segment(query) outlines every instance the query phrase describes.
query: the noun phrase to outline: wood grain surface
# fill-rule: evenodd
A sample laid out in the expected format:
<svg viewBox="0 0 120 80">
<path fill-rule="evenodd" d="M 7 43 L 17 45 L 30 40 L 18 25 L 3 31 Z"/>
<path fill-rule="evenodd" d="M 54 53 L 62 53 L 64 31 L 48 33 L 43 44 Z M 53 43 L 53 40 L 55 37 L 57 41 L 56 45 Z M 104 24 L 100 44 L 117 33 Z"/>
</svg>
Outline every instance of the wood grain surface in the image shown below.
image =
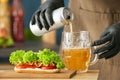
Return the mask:
<svg viewBox="0 0 120 80">
<path fill-rule="evenodd" d="M 17 80 L 21 79 L 24 80 L 28 80 L 32 79 L 36 80 L 49 79 L 50 80 L 55 79 L 56 80 L 65 79 L 69 80 L 67 79 L 72 79 L 75 80 L 73 79 L 86 80 L 97 80 L 98 78 L 99 71 L 97 70 L 89 70 L 88 72 L 84 73 L 76 73 L 73 71 L 66 71 L 68 72 L 64 71 L 66 72 L 62 71 L 61 73 L 48 74 L 44 74 L 32 73 L 17 73 L 12 70 L 0 70 L 0 79 L 9 80 L 7 79 L 11 80 L 9 79 L 13 80 Z"/>
<path fill-rule="evenodd" d="M 71 71 L 65 70 L 64 72 L 64 70 L 58 73 L 48 73 L 50 74 L 44 73 L 18 73 L 13 70 L 0 70 L 0 78 L 5 78 L 3 79 L 10 78 L 14 79 L 17 78 L 25 78 L 23 79 L 27 78 L 25 79 L 30 78 L 41 78 L 48 79 L 53 78 L 51 79 L 55 78 L 54 79 L 56 78 L 61 79 L 66 79 L 70 78 L 76 74 L 76 72 L 75 71 Z"/>
</svg>

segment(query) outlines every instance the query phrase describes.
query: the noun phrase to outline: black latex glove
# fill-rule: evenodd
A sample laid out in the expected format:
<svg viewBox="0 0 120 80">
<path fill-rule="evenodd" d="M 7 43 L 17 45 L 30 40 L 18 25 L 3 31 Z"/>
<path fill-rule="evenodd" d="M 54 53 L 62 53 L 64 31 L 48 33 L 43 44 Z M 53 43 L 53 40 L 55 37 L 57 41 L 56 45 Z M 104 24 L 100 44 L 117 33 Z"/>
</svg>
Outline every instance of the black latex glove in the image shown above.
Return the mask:
<svg viewBox="0 0 120 80">
<path fill-rule="evenodd" d="M 108 27 L 102 34 L 100 38 L 100 40 L 95 41 L 92 46 L 97 46 L 103 44 L 105 45 L 103 45 L 99 48 L 97 48 L 94 52 L 95 54 L 99 54 L 99 59 L 103 58 L 107 59 L 112 57 L 116 55 L 120 50 L 120 23 L 115 23 L 117 24 L 114 24 Z M 107 44 L 104 44 L 105 43 Z"/>
<path fill-rule="evenodd" d="M 46 30 L 49 30 L 49 27 L 53 25 L 54 23 L 52 16 L 53 9 L 54 11 L 56 9 L 64 6 L 64 0 L 48 0 L 44 3 L 43 3 L 33 15 L 31 20 L 31 24 L 33 25 L 37 23 L 37 24 L 41 30 L 44 26 Z"/>
</svg>

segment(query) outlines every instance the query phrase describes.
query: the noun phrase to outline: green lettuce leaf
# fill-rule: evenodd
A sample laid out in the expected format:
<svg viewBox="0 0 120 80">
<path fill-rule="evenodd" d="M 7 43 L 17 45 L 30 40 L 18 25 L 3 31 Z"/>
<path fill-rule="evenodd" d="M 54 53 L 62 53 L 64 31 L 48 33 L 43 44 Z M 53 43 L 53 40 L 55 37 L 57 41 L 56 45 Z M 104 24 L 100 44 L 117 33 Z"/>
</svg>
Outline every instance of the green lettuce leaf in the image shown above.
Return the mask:
<svg viewBox="0 0 120 80">
<path fill-rule="evenodd" d="M 43 51 L 39 51 L 38 55 L 37 53 L 38 59 L 38 61 L 41 61 L 44 65 L 48 66 L 47 65 L 51 63 L 55 63 L 57 66 L 55 67 L 59 68 L 59 69 L 64 67 L 64 63 L 61 61 L 60 57 L 56 52 L 52 51 L 49 50 L 51 49 L 44 49 Z"/>
<path fill-rule="evenodd" d="M 19 64 L 23 63 L 23 56 L 25 53 L 25 51 L 23 50 L 17 50 L 13 52 L 10 54 L 9 60 L 11 64 Z"/>
<path fill-rule="evenodd" d="M 14 42 L 12 38 L 8 38 L 6 42 L 6 46 L 11 46 L 15 43 Z"/>
<path fill-rule="evenodd" d="M 0 38 L 0 46 L 3 46 L 5 42 L 5 38 Z"/>
<path fill-rule="evenodd" d="M 61 61 L 59 62 L 57 62 L 56 67 L 59 69 L 61 69 L 65 67 L 64 63 Z"/>
<path fill-rule="evenodd" d="M 26 63 L 33 62 L 37 62 L 38 56 L 37 58 L 37 53 L 36 55 L 33 51 L 29 50 L 31 51 L 27 51 L 23 56 L 23 62 Z"/>
</svg>

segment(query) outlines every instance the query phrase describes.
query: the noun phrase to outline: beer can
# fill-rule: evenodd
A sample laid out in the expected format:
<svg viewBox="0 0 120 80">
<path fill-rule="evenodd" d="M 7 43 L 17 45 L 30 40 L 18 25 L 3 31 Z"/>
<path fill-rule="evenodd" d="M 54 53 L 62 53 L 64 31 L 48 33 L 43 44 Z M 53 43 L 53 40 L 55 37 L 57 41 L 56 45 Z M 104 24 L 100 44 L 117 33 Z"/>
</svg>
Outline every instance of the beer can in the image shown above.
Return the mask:
<svg viewBox="0 0 120 80">
<path fill-rule="evenodd" d="M 46 30 L 44 26 L 43 27 L 41 30 L 37 24 L 33 25 L 32 25 L 30 21 L 30 29 L 33 34 L 37 36 L 41 36 L 46 33 L 59 28 L 64 26 L 64 25 L 68 24 L 68 21 L 72 21 L 73 19 L 73 15 L 72 11 L 68 8 L 64 7 L 61 7 L 53 11 L 52 16 L 54 23 L 52 26 L 50 26 L 49 30 Z"/>
</svg>

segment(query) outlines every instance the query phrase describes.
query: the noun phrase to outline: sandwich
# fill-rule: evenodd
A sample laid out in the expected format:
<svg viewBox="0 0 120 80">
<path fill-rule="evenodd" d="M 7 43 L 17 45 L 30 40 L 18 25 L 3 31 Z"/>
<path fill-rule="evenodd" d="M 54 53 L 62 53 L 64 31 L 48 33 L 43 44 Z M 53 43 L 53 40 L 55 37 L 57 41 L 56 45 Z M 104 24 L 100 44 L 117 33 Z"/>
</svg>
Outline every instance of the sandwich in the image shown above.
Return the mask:
<svg viewBox="0 0 120 80">
<path fill-rule="evenodd" d="M 32 50 L 27 51 L 23 50 L 17 50 L 11 53 L 9 59 L 9 60 L 11 64 L 15 65 L 14 69 L 16 73 L 17 72 L 23 72 L 38 73 L 52 73 L 61 72 L 59 71 L 65 67 L 65 66 L 59 55 L 54 51 L 52 51 L 49 49 L 44 49 L 37 52 L 33 52 Z"/>
</svg>

